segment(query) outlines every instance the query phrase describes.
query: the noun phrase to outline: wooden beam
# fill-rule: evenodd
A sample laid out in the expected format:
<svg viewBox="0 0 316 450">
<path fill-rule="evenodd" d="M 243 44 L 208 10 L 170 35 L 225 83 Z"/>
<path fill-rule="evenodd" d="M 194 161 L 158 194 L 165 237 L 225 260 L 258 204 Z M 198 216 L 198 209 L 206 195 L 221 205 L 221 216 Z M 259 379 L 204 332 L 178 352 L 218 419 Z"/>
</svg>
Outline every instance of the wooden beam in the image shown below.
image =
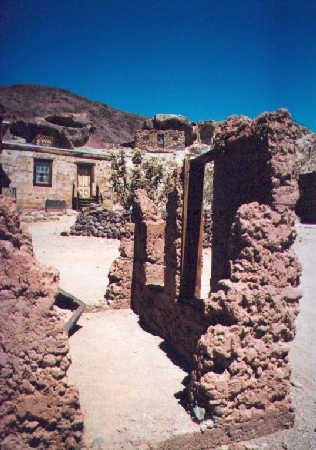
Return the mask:
<svg viewBox="0 0 316 450">
<path fill-rule="evenodd" d="M 192 161 L 189 161 L 189 169 L 185 165 L 184 200 L 183 235 L 183 241 L 182 264 L 180 294 L 182 299 L 199 297 L 201 288 L 202 257 L 203 239 L 203 202 L 204 180 L 204 164 L 192 164 Z"/>
<path fill-rule="evenodd" d="M 198 165 L 204 165 L 210 162 L 214 161 L 214 156 L 215 152 L 214 149 L 212 149 L 207 152 L 193 159 L 191 159 L 191 166 Z"/>
</svg>

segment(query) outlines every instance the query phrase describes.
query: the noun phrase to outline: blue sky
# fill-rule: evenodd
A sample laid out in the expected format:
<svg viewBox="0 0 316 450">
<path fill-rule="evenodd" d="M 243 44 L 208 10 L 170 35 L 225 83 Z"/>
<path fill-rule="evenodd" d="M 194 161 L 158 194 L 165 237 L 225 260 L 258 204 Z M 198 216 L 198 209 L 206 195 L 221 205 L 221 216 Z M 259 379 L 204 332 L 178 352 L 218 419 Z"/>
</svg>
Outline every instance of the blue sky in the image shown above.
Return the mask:
<svg viewBox="0 0 316 450">
<path fill-rule="evenodd" d="M 93 100 L 100 101 L 120 109 L 149 116 L 159 113 L 183 114 L 195 121 L 208 119 L 221 120 L 232 114 L 243 114 L 252 118 L 263 112 L 285 107 L 292 113 L 293 119 L 316 131 L 316 0 L 53 0 L 2 0 L 1 29 L 1 57 L 0 84 L 33 83 L 64 88 Z"/>
</svg>

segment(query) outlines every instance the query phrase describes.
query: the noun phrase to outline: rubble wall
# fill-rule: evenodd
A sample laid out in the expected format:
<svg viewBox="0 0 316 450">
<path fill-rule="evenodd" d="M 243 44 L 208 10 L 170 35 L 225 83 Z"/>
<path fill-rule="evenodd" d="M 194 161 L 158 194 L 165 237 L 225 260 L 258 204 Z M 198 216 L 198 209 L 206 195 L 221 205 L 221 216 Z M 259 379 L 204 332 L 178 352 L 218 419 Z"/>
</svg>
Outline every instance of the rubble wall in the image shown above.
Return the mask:
<svg viewBox="0 0 316 450">
<path fill-rule="evenodd" d="M 134 244 L 134 223 L 129 223 L 120 229 L 120 245 L 119 250 L 120 256 L 113 261 L 108 274 L 109 282 L 105 295 L 106 304 L 111 308 L 116 309 L 123 309 L 130 308 L 131 304 L 131 296 L 132 280 L 133 266 Z"/>
<path fill-rule="evenodd" d="M 144 191 L 137 191 L 135 197 L 136 209 L 134 213 L 135 229 L 131 308 L 139 315 L 141 320 L 153 331 L 165 339 L 188 364 L 192 363 L 197 342 L 202 333 L 206 331 L 208 324 L 208 320 L 204 313 L 204 304 L 202 299 L 184 303 L 179 300 L 179 295 L 181 260 L 181 234 L 182 212 L 182 189 L 179 178 L 177 185 L 169 196 L 167 211 L 167 222 L 163 220 L 153 204 Z"/>
<path fill-rule="evenodd" d="M 185 142 L 185 135 L 184 131 L 174 130 L 142 130 L 136 132 L 135 139 L 135 148 L 141 149 L 147 151 L 158 151 L 169 150 L 184 149 L 186 145 Z M 163 142 L 158 142 L 158 136 L 163 134 Z"/>
<path fill-rule="evenodd" d="M 269 421 L 269 417 L 283 417 L 283 422 L 279 426 L 291 426 L 294 419 L 289 395 L 290 389 L 290 368 L 288 359 L 289 345 L 295 334 L 294 321 L 298 313 L 298 303 L 301 295 L 298 287 L 301 268 L 292 247 L 296 234 L 294 228 L 295 217 L 294 209 L 298 196 L 298 191 L 294 140 L 296 131 L 287 111 L 280 110 L 275 113 L 265 114 L 251 122 L 244 120 L 244 127 L 233 118 L 226 122 L 224 133 L 217 143 L 217 150 L 223 153 L 217 157 L 226 159 L 225 152 L 248 152 L 242 142 L 257 141 L 266 162 L 264 167 L 258 160 L 257 151 L 254 147 L 254 163 L 261 167 L 261 186 L 251 188 L 258 200 L 242 204 L 237 210 L 231 223 L 223 256 L 224 263 L 229 263 L 227 277 L 217 282 L 216 290 L 206 302 L 206 310 L 212 323 L 199 341 L 195 358 L 196 367 L 191 376 L 191 387 L 190 391 L 192 406 L 197 405 L 206 411 L 206 417 L 216 418 L 224 428 L 229 422 L 242 423 L 253 419 Z M 252 192 L 245 195 L 250 201 L 253 196 Z M 214 240 L 219 230 L 214 228 Z"/>
<path fill-rule="evenodd" d="M 123 210 L 112 211 L 106 208 L 101 207 L 95 203 L 82 209 L 77 216 L 75 224 L 70 229 L 70 235 L 83 236 L 92 236 L 110 239 L 118 239 L 121 235 L 121 229 L 123 232 L 125 224 L 131 222 L 131 211 Z"/>
<path fill-rule="evenodd" d="M 70 449 L 79 448 L 82 439 L 83 417 L 80 409 L 78 391 L 68 378 L 67 373 L 70 363 L 68 337 L 62 330 L 63 324 L 52 308 L 57 292 L 59 273 L 52 268 L 45 268 L 38 263 L 33 254 L 30 235 L 20 228 L 19 218 L 15 205 L 11 200 L 0 195 L 0 241 L 1 263 L 0 285 L 1 293 L 0 335 L 1 343 L 0 364 L 1 368 L 0 389 L 1 396 L 0 419 L 0 445 L 2 449 L 48 448 L 53 449 L 65 448 Z"/>
<path fill-rule="evenodd" d="M 192 410 L 198 411 L 199 420 L 208 419 L 226 434 L 230 431 L 236 440 L 250 424 L 255 434 L 293 425 L 294 416 L 289 395 L 291 371 L 288 358 L 289 346 L 295 335 L 295 319 L 301 294 L 298 287 L 301 268 L 292 247 L 296 236 L 294 225 L 296 218 L 294 210 L 298 195 L 295 143 L 297 128 L 286 109 L 272 113 L 266 113 L 252 121 L 245 117 L 232 117 L 220 125 L 220 131 L 214 138 L 215 173 L 214 178 L 213 242 L 217 247 L 212 267 L 215 271 L 210 299 L 178 299 L 179 275 L 181 260 L 181 212 L 182 196 L 180 188 L 177 200 L 169 211 L 166 228 L 143 192 L 137 194 L 138 216 L 135 226 L 135 242 L 132 293 L 132 308 L 149 326 L 164 338 L 189 362 L 194 361 L 189 392 Z M 152 278 L 154 264 L 161 267 L 155 267 L 157 275 Z M 253 424 L 262 422 L 266 425 L 258 428 Z M 162 265 L 166 268 L 162 276 Z"/>
</svg>

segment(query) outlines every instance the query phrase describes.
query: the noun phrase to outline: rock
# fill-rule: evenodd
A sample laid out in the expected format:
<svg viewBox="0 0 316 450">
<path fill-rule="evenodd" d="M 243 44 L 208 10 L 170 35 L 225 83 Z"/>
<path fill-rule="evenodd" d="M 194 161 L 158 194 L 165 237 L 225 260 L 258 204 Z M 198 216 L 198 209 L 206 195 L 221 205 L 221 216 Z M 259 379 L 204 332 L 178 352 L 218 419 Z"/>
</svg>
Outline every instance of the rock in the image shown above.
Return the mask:
<svg viewBox="0 0 316 450">
<path fill-rule="evenodd" d="M 90 125 L 90 121 L 88 119 L 86 114 L 84 113 L 79 114 L 67 113 L 62 113 L 58 114 L 55 114 L 48 116 L 45 117 L 45 120 L 50 123 L 64 127 L 79 128 L 87 127 Z"/>
<path fill-rule="evenodd" d="M 202 143 L 203 144 L 209 145 L 212 143 L 215 130 L 217 123 L 211 120 L 209 121 L 204 121 L 198 122 L 197 127 L 199 136 Z"/>
<path fill-rule="evenodd" d="M 36 143 L 39 136 L 46 136 L 52 139 L 48 145 L 51 146 L 69 149 L 82 146 L 88 141 L 89 137 L 90 127 L 88 126 L 76 127 L 64 126 L 52 123 L 43 118 L 35 118 L 33 119 L 23 119 L 11 122 L 10 129 L 11 134 L 24 138 L 27 143 Z M 62 122 L 62 116 L 59 116 L 59 117 Z M 68 120 L 66 115 L 65 120 L 66 121 Z"/>
<path fill-rule="evenodd" d="M 302 388 L 302 384 L 294 380 L 292 380 L 291 383 L 291 385 L 297 388 Z"/>
<path fill-rule="evenodd" d="M 94 440 L 92 446 L 93 444 L 93 448 L 98 448 L 96 447 L 103 446 L 104 444 L 104 439 L 100 437 L 99 437 Z"/>
<path fill-rule="evenodd" d="M 215 424 L 213 420 L 208 420 L 205 422 L 205 426 L 206 425 L 208 429 L 212 429 L 213 428 Z"/>
<path fill-rule="evenodd" d="M 202 408 L 198 406 L 196 406 L 193 408 L 193 412 L 196 419 L 200 422 L 204 420 L 205 414 L 205 408 Z"/>
</svg>

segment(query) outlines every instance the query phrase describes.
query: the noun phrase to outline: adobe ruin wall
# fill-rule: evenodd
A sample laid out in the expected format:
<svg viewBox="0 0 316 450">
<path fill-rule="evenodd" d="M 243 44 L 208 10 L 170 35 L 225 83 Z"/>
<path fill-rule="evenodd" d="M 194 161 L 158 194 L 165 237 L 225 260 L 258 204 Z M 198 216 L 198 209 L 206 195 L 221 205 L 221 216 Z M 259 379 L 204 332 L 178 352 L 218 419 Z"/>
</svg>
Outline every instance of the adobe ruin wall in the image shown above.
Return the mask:
<svg viewBox="0 0 316 450">
<path fill-rule="evenodd" d="M 62 331 L 63 323 L 52 308 L 57 292 L 59 274 L 54 269 L 41 266 L 34 257 L 30 235 L 20 228 L 19 216 L 15 204 L 11 199 L 0 196 L 0 241 L 1 263 L 0 286 L 1 291 L 0 338 L 1 342 L 0 363 L 1 368 L 0 389 L 1 396 L 0 419 L 0 446 L 4 450 L 33 448 L 68 449 L 78 449 L 82 441 L 83 417 L 80 407 L 78 390 L 67 377 L 67 371 L 71 362 L 69 350 L 68 336 Z"/>
<path fill-rule="evenodd" d="M 300 292 L 297 288 L 301 271 L 300 265 L 292 248 L 295 238 L 294 223 L 296 219 L 294 209 L 298 196 L 295 144 L 299 132 L 286 109 L 272 113 L 266 113 L 254 120 L 233 116 L 220 125 L 220 131 L 214 138 L 214 154 L 215 166 L 214 181 L 213 238 L 212 293 L 208 299 L 180 299 L 179 293 L 181 261 L 182 207 L 182 190 L 179 182 L 173 193 L 173 204 L 168 212 L 167 225 L 163 222 L 143 192 L 137 193 L 137 204 L 132 291 L 132 308 L 149 327 L 167 340 L 185 360 L 193 364 L 190 389 L 191 408 L 203 411 L 203 417 L 214 420 L 216 428 L 238 440 L 246 429 L 251 434 L 260 434 L 293 425 L 294 417 L 290 399 L 290 367 L 288 359 L 289 346 L 295 335 L 294 321 L 297 315 Z"/>
</svg>

